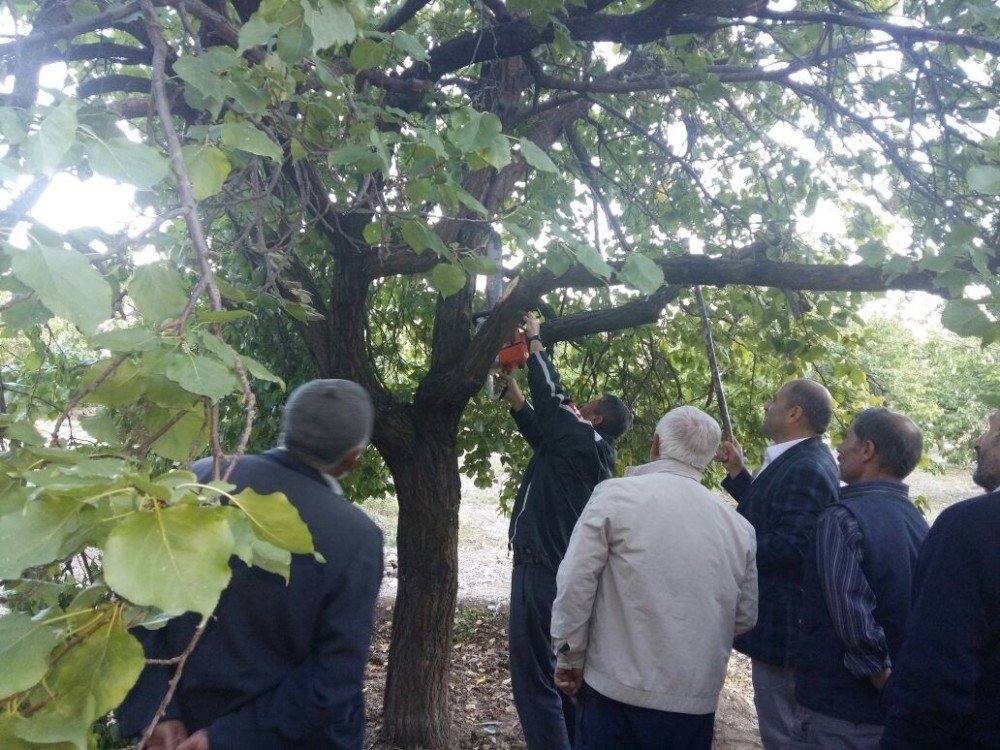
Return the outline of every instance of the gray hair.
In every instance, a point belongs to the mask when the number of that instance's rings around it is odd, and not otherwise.
[[[363,387],[349,380],[335,379],[312,380],[295,389],[286,403],[282,419],[281,444],[299,460],[321,471],[327,471],[337,466],[344,457],[354,449],[366,446],[372,433],[374,413],[370,397]]]
[[[703,411],[691,406],[682,406],[669,411],[659,420],[655,431],[659,439],[661,458],[671,458],[702,471],[706,468],[715,455],[721,440],[721,429],[716,421]]]

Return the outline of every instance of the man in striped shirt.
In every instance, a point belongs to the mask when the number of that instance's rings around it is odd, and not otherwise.
[[[913,471],[922,453],[921,431],[905,416],[883,408],[872,408],[858,414],[837,451],[841,478],[847,485],[840,488],[839,501],[819,515],[814,546],[804,562],[802,635],[795,673],[797,712],[792,738],[792,748],[834,748],[838,750],[878,748],[885,720],[879,707],[879,693],[888,678],[902,640],[904,623],[909,609],[914,567],[919,549],[928,531],[927,523],[909,499],[907,486],[901,481]]]

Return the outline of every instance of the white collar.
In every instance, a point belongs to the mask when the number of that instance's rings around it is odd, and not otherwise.
[[[771,463],[795,445],[809,438],[805,437],[771,445],[765,449],[765,454],[763,463],[757,473],[758,475]]]
[[[702,471],[691,465],[670,457],[663,457],[637,466],[631,467],[625,471],[625,476],[629,477],[662,472],[674,474],[700,481],[702,476]]]

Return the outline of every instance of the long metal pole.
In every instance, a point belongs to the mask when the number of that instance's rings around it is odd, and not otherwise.
[[[734,436],[726,398],[723,390],[712,332],[705,301],[700,286],[695,285],[694,290],[702,325],[711,372],[712,385],[716,395],[723,425],[724,437],[728,440],[733,440]]]

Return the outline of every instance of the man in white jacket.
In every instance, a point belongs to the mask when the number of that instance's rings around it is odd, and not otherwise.
[[[630,469],[624,478],[599,483],[576,526],[557,576],[558,593],[552,611],[551,631],[557,659],[556,685],[578,699],[575,747],[580,750],[710,749],[714,718],[735,635],[753,628],[758,613],[755,529],[723,500],[700,484],[702,473],[715,454],[722,434],[716,421],[696,408],[684,406],[667,413],[656,426],[649,463]]]

